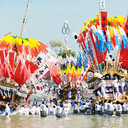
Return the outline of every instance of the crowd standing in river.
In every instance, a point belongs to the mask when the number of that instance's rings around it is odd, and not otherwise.
[[[97,100],[93,106],[92,102],[92,98],[81,98],[79,102],[76,100],[63,100],[54,98],[53,100],[44,98],[43,100],[42,98],[42,103],[40,104],[39,105],[35,98],[33,101],[33,103],[31,107],[24,104],[22,106],[19,110],[12,111],[9,107],[9,104],[6,105],[5,113],[3,113],[7,116],[16,115],[38,115],[42,117],[44,117],[48,115],[56,115],[56,117],[60,118],[69,114],[77,114],[79,113],[87,115],[95,115],[112,116],[120,116],[123,114],[128,114],[128,104],[127,97],[124,103],[122,102],[116,101],[113,99],[114,100],[110,100],[104,99],[106,100],[99,102]]]

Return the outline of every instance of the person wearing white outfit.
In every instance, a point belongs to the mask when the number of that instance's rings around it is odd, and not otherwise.
[[[109,100],[107,106],[107,111],[108,109],[107,114],[110,116],[114,115],[113,114],[114,108],[112,103],[111,100]]]
[[[123,105],[123,112],[121,113],[126,114],[127,114],[128,103],[127,105],[126,101]]]
[[[75,102],[74,109],[73,113],[79,113],[79,109],[77,103],[78,102]]]
[[[36,109],[36,114],[39,115],[40,115],[40,104]]]
[[[95,106],[95,115],[98,115],[96,114],[100,115],[101,108],[101,104],[100,106],[98,101],[97,103],[96,101]]]
[[[125,87],[125,78],[123,78],[122,77],[121,82],[122,93],[125,94],[124,85]]]
[[[23,115],[29,115],[30,109],[28,106],[26,106],[23,111]]]
[[[112,82],[112,84],[114,88],[114,92],[113,90],[114,94],[114,98],[117,102],[117,98],[119,94],[119,81],[120,80],[116,79]]]
[[[121,116],[122,112],[122,106],[118,100],[116,103],[118,105],[115,106],[116,112],[116,116]]]
[[[66,111],[66,113],[69,113],[71,105],[69,104],[71,103],[66,103],[69,101],[64,101],[63,103],[64,111]]]
[[[30,111],[31,114],[34,115],[36,114],[36,105],[33,105]]]
[[[10,109],[8,105],[8,103],[6,104],[5,115],[6,117],[10,117],[11,116]]]
[[[98,86],[101,87],[101,94],[102,92],[105,98],[105,100],[106,98],[107,100],[105,91],[106,85],[106,83],[103,79],[103,78],[100,79],[101,81]],[[98,93],[99,93],[99,92],[98,91]],[[100,94],[100,96],[101,96],[101,95]]]
[[[56,109],[56,117],[61,118],[62,118],[62,108],[59,106],[57,106]]]
[[[46,117],[48,114],[48,109],[45,104],[41,104],[40,107],[40,116],[42,117]]]
[[[25,106],[24,105],[19,109],[18,113],[19,115],[23,115],[23,113]]]
[[[103,116],[107,116],[108,114],[108,107],[107,109],[108,105],[107,100],[105,98],[104,105],[104,109],[103,107],[104,111],[103,109],[104,113],[103,111]]]
[[[52,102],[54,101],[50,100],[50,105],[49,103],[48,109],[50,116],[51,114],[55,115],[55,111],[56,105]]]

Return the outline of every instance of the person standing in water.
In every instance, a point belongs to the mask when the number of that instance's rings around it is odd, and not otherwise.
[[[118,105],[115,106],[116,112],[116,116],[121,116],[122,112],[122,106],[118,100],[116,103]]]
[[[33,101],[33,105],[36,105],[37,107],[37,100],[35,98]]]
[[[110,116],[114,115],[113,114],[114,108],[112,103],[111,100],[109,100],[107,106],[107,111],[108,109],[107,114]]]

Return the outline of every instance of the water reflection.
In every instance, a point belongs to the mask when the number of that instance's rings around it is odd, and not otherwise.
[[[71,114],[66,117],[64,117],[60,119],[56,118],[56,116],[52,116],[52,115],[42,118],[38,116],[24,116],[14,115],[10,118],[6,118],[5,116],[0,116],[0,128],[109,128],[107,127],[116,128],[126,128],[128,125],[128,121],[127,123],[128,117],[128,115],[123,115],[120,117],[107,117],[92,115],[94,116],[86,115],[82,115],[80,114],[78,115]]]

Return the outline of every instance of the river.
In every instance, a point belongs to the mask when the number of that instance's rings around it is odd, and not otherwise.
[[[35,116],[29,115],[30,116],[26,116],[14,115],[10,117],[12,118],[7,118],[4,116],[0,116],[0,128],[127,128],[128,126],[128,115],[123,115],[120,117],[115,117],[117,116],[111,117],[106,117],[95,115],[88,115],[78,114],[74,114],[70,113],[67,117],[59,118],[55,117],[57,116],[49,115],[46,117],[42,118],[36,115]]]

